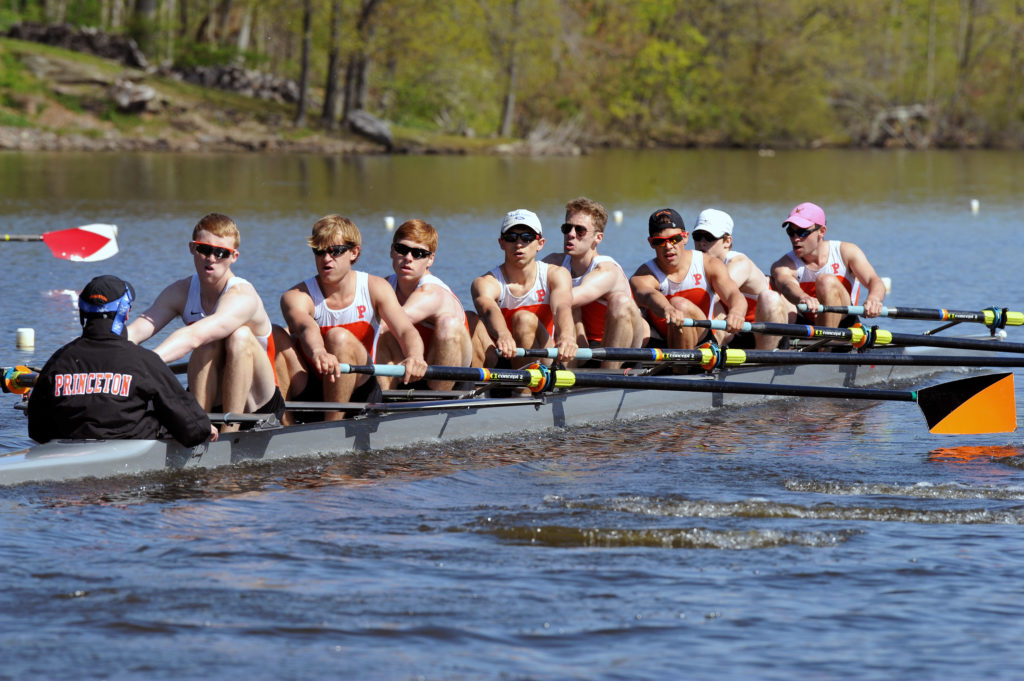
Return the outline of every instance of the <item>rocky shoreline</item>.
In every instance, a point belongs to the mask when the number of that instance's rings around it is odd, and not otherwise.
[[[514,142],[446,139],[412,133],[395,140],[387,123],[361,111],[353,112],[349,131],[332,131],[316,127],[296,128],[291,123],[298,87],[294,82],[232,65],[178,69],[151,67],[131,39],[72,27],[23,24],[10,30],[0,50],[11,53],[43,88],[8,94],[4,104],[20,122],[0,126],[0,151],[154,152],[254,152],[353,155],[393,153],[412,154],[580,155],[584,151],[559,129],[536,131],[530,138]],[[55,47],[92,55],[85,60],[51,50]],[[233,95],[208,95],[205,91],[229,92]],[[36,49],[32,43],[51,47]]]

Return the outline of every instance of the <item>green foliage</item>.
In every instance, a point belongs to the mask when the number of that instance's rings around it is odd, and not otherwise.
[[[514,100],[512,135],[522,137],[539,128],[576,127],[579,140],[594,143],[764,146],[806,146],[828,144],[1024,146],[1024,0],[498,0],[376,0],[366,22],[359,15],[370,0],[313,0],[313,45],[311,83],[315,93],[325,82],[333,7],[341,7],[339,75],[351,59],[366,57],[366,105],[379,115],[411,129],[492,136],[501,129],[504,103]],[[148,42],[150,57],[173,55],[178,66],[213,65],[239,61],[291,78],[298,77],[302,8],[293,0],[176,0],[171,13],[166,0],[132,1],[122,23]],[[46,20],[45,9],[65,8],[65,20],[75,25],[102,25],[104,0],[80,0],[64,4],[28,0],[0,4],[0,30],[18,20]],[[0,92],[30,92],[33,79],[0,63]],[[920,121],[890,125],[879,135],[879,122],[903,106],[926,112]],[[217,14],[231,6],[229,17]]]
[[[0,126],[13,127],[23,127],[25,128],[32,127],[32,122],[22,115],[4,110],[5,109],[0,108]]]

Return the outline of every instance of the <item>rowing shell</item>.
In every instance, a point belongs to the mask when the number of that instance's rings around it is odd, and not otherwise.
[[[384,449],[578,426],[752,404],[769,399],[762,395],[684,392],[647,389],[587,388],[507,398],[478,397],[474,398],[368,404],[361,415],[346,420],[281,427],[276,425],[226,435],[217,441],[188,449],[170,440],[56,441],[0,455],[0,486],[35,481],[79,479],[201,467],[210,468],[243,462],[337,454]],[[937,371],[934,367],[908,366],[837,366],[809,365],[743,367],[695,378],[711,382],[741,382],[780,385],[862,386],[918,377]],[[882,356],[921,354],[925,350],[889,348],[871,351]],[[693,375],[679,379],[693,381]]]

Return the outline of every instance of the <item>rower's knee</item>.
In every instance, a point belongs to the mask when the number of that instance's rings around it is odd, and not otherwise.
[[[224,344],[225,350],[229,357],[239,358],[237,357],[251,356],[253,352],[253,344],[258,342],[255,336],[247,326],[241,326],[224,339]]]
[[[369,355],[361,340],[345,327],[334,327],[329,330],[324,339],[325,349],[342,363],[366,363]]]
[[[670,303],[686,317],[690,319],[697,319],[702,320],[708,318],[703,310],[687,298],[680,296],[676,296],[669,299]]]
[[[820,274],[815,281],[816,296],[823,304],[834,305],[849,305],[849,293],[846,289],[841,279],[835,275],[829,274]]]
[[[607,306],[606,319],[610,321],[625,323],[631,323],[634,313],[635,303],[630,295],[623,292],[617,292],[609,295],[606,300]]]

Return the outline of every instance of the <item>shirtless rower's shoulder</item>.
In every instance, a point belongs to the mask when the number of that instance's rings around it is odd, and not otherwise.
[[[420,219],[412,219],[405,222],[395,231],[391,246],[393,272],[387,279],[404,311],[419,333],[424,345],[428,364],[447,366],[469,366],[473,358],[473,351],[466,314],[461,302],[451,288],[429,270],[434,263],[439,243],[438,231],[430,224]],[[389,362],[401,356],[396,337],[385,326],[378,344],[379,362]],[[429,381],[429,388],[436,390],[451,390],[454,381]]]
[[[572,314],[572,283],[569,271],[559,266],[537,261],[536,256],[545,243],[540,220],[531,210],[519,209],[506,214],[502,222],[498,242],[504,254],[503,263],[473,281],[471,289],[476,310],[493,343],[496,354],[507,360],[513,358],[517,347],[530,348],[557,347],[559,361],[565,362],[573,360],[578,348]],[[497,361],[497,356],[488,359],[490,364]]]
[[[862,287],[868,290],[863,304],[865,316],[874,318],[880,314],[885,294],[885,286],[861,249],[855,243],[826,240],[827,225],[824,210],[816,204],[805,202],[796,206],[782,224],[791,242],[792,250],[774,263],[771,272],[772,286],[794,305],[807,305],[807,313],[802,315],[806,321],[832,327],[851,322],[838,313],[816,314],[820,306],[841,306],[858,305]]]
[[[361,252],[361,235],[355,223],[343,216],[331,214],[316,221],[309,240],[318,274],[295,285],[282,295],[281,306],[289,334],[280,350],[285,360],[278,367],[279,380],[289,399],[338,402],[375,400],[380,395],[377,381],[368,376],[342,373],[340,364],[373,364],[376,336],[382,319],[392,329],[404,354],[405,380],[411,382],[422,378],[426,370],[422,341],[400,305],[391,286],[382,278],[352,269]],[[345,414],[339,410],[325,413],[326,420],[342,418]]]
[[[196,273],[171,284],[161,292],[153,304],[128,326],[129,339],[138,344],[147,340],[178,316],[186,326],[176,330],[154,349],[165,362],[172,362],[191,353],[188,363],[189,388],[205,411],[219,410],[236,413],[271,413],[281,417],[285,400],[275,384],[271,321],[255,288],[247,281],[233,274],[231,268],[239,258],[240,233],[234,221],[226,215],[210,212],[195,225],[189,245]],[[238,424],[224,424],[220,432],[237,431]]]
[[[598,253],[598,246],[604,239],[608,213],[603,205],[583,196],[566,203],[565,220],[561,227],[564,251],[546,257],[543,262],[568,268],[572,277],[573,309],[579,343],[586,346],[621,347],[641,347],[649,335],[649,329],[635,302],[626,276],[621,266],[612,257]],[[619,366],[620,362],[605,362],[606,367],[613,368]]]

